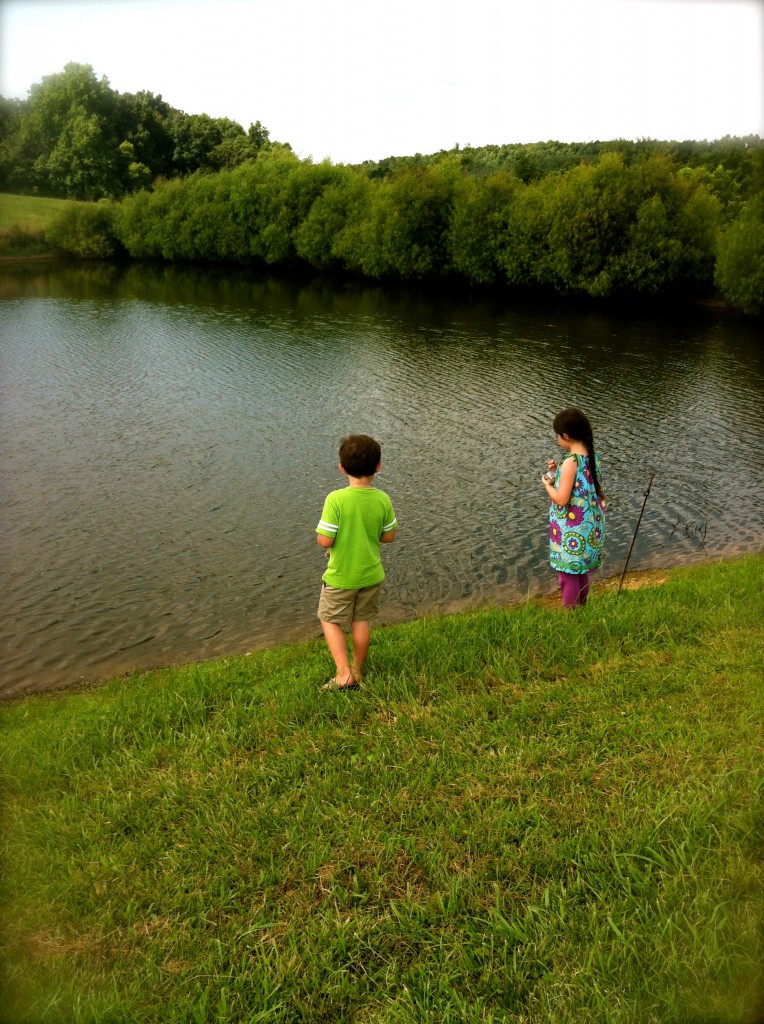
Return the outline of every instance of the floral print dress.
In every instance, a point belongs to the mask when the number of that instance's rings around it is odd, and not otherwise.
[[[554,486],[558,487],[562,464],[569,458],[576,458],[577,470],[569,502],[563,507],[550,502],[550,563],[553,569],[566,573],[581,574],[598,569],[601,563],[605,534],[605,502],[597,495],[587,456],[568,454],[563,457],[556,471]],[[595,462],[599,481],[602,482],[600,457],[595,454]]]

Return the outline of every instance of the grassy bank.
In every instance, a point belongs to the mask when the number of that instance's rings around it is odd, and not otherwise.
[[[20,258],[48,254],[52,251],[45,241],[45,232],[55,217],[67,204],[67,200],[48,198],[0,194],[0,257],[13,257]]]
[[[90,692],[27,699],[2,709],[4,827],[2,921],[5,1020],[16,1022],[412,1022],[672,1022],[760,1024],[763,1002],[764,886],[762,791],[762,556],[670,573],[665,585],[624,592],[602,591],[588,608],[569,615],[540,603],[407,624],[376,632],[365,687],[357,694],[320,694],[318,687],[329,674],[328,656],[319,642],[114,681]]]

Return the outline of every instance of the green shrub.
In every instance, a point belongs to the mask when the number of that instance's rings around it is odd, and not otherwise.
[[[114,231],[114,207],[109,201],[95,202],[72,202],[67,204],[60,213],[56,215],[45,233],[45,238],[49,245],[64,252],[86,259],[103,259],[117,255],[121,248]]]
[[[764,196],[760,195],[749,201],[743,208],[739,216],[720,238],[717,254],[715,281],[724,298],[747,313],[758,313],[764,309]]]
[[[15,224],[0,227],[0,256],[23,256],[38,255],[45,252],[44,230],[34,227]]]

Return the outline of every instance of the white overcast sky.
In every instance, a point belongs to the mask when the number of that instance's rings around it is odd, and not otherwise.
[[[553,140],[582,141],[613,139],[713,139],[728,135],[764,134],[764,0],[388,0],[372,3],[367,0],[0,0],[0,95],[24,98],[33,84],[72,61],[89,64],[119,92],[151,91],[185,112],[232,118],[245,128],[260,119],[275,140],[289,142],[300,156],[350,163],[462,146]]]

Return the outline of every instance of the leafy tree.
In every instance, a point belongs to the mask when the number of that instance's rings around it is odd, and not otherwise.
[[[615,279],[614,284],[620,284],[635,292],[657,296],[677,275],[677,268],[682,262],[682,243],[675,233],[667,229],[669,214],[665,200],[659,194],[653,194],[640,204],[636,212],[636,219],[630,228],[623,254],[618,262],[618,274],[614,273]]]
[[[523,147],[517,151],[512,162],[514,172],[521,182],[527,184],[542,177],[541,165],[538,156],[533,147]]]
[[[151,170],[144,164],[134,159],[135,151],[132,143],[124,140],[118,148],[121,158],[125,165],[124,176],[127,186],[126,191],[131,192],[150,185],[152,178]]]
[[[98,81],[91,66],[68,63],[62,73],[48,76],[32,87],[27,105],[19,124],[18,153],[27,187],[48,194],[79,199],[93,199],[105,195],[117,195],[122,191],[117,169],[119,161],[115,96],[104,77]]]
[[[234,222],[230,206],[231,183],[229,174],[207,175],[198,173],[186,179],[176,179],[162,184],[155,192],[157,207],[154,216],[160,218],[162,224],[152,226],[152,232],[163,258],[175,261],[193,262],[210,261],[232,261],[247,257],[245,238],[235,239]]]
[[[614,290],[614,262],[625,246],[628,229],[635,213],[629,172],[619,154],[611,153],[602,156],[597,164],[581,164],[553,182],[555,186],[548,199],[551,283],[562,292],[584,292],[601,298]]]
[[[252,153],[256,154],[263,150],[267,150],[271,145],[269,137],[270,133],[258,120],[249,126],[247,134]],[[286,148],[292,148],[287,146]]]
[[[142,165],[148,170],[149,182],[159,177],[170,177],[174,171],[172,162],[174,143],[170,130],[172,108],[161,97],[145,91],[134,94],[126,93],[117,95],[117,109],[118,113],[117,134],[121,141],[121,149],[126,143],[132,147],[132,162]],[[127,191],[133,191],[136,183],[135,176],[128,171]]]
[[[293,262],[297,257],[295,236],[300,224],[308,215],[313,203],[330,181],[333,173],[330,164],[314,165],[308,161],[301,161],[286,147],[274,146],[269,150],[263,152],[256,162],[243,165],[233,172],[231,199],[232,212],[247,234],[249,256],[272,264]]]
[[[261,152],[265,152],[271,148],[268,131],[258,122],[250,126],[248,133],[232,129],[230,125],[221,127],[222,139],[208,154],[206,162],[211,169],[232,169],[246,162],[256,159]]]
[[[232,179],[229,173],[209,175],[199,173],[184,181],[175,183],[175,201],[173,205],[173,219],[172,258],[187,261],[212,261],[235,262],[247,259],[247,239],[231,212],[231,202]],[[171,242],[168,238],[165,243],[165,252]]]
[[[634,219],[629,228],[623,252],[614,262],[614,278],[619,290],[654,295],[680,290],[696,291],[712,282],[715,244],[722,203],[703,184],[701,175],[687,175],[674,172],[670,162],[658,155],[639,162],[630,172],[632,200],[635,205]]]
[[[243,131],[239,134],[232,134],[226,137],[207,154],[206,163],[208,167],[217,170],[230,170],[255,157],[249,140]]]
[[[325,195],[326,202],[335,206],[343,221],[342,225],[334,236],[332,243],[332,255],[338,259],[344,268],[356,273],[362,265],[365,242],[366,226],[371,217],[371,213],[378,185],[364,174],[353,173],[335,186],[330,186]]]
[[[13,132],[18,120],[22,107],[23,101],[16,99],[7,99],[0,96],[0,138],[5,139]]]
[[[119,196],[147,187],[160,178],[186,176],[200,170],[211,172],[234,167],[253,159],[271,146],[267,129],[257,120],[246,134],[241,126],[228,119],[185,114],[149,92],[119,94],[113,91],[105,78],[97,79],[90,65],[69,63],[60,74],[48,76],[33,86],[26,101],[0,100],[0,188],[79,199]]]
[[[152,235],[152,224],[155,220],[157,195],[161,190],[161,185],[153,192],[141,191],[124,199],[117,205],[114,216],[114,231],[129,256],[135,259],[143,259],[160,258],[161,254],[155,245]]]
[[[490,284],[501,278],[500,252],[506,241],[511,207],[519,190],[518,182],[503,171],[486,178],[463,178],[455,192],[449,235],[449,245],[451,261],[456,271],[464,274],[472,284]]]
[[[353,265],[353,237],[359,223],[366,217],[369,207],[370,180],[364,175],[346,166],[327,167],[328,176],[325,186],[313,202],[307,214],[301,221],[294,233],[294,242],[296,253],[316,269],[336,269]]]
[[[0,190],[7,191],[25,191],[19,130],[21,119],[25,105],[22,100],[0,98]]]
[[[258,153],[253,148],[251,140],[239,124],[226,118],[213,118],[206,114],[188,115],[175,110],[170,119],[169,130],[174,145],[172,163],[174,173],[183,176],[191,174],[199,170],[214,171],[235,166]]]
[[[691,188],[684,187],[680,189],[681,201],[676,213],[675,229],[683,248],[682,266],[676,280],[677,284],[687,286],[694,290],[711,284],[713,279],[718,236],[722,217],[722,202],[702,184],[694,184]]]
[[[458,167],[452,160],[432,167],[406,167],[389,178],[382,180],[373,194],[369,218],[364,226],[360,249],[357,254],[362,272],[374,277],[393,276],[403,280],[417,280],[430,276],[446,274],[451,270],[448,242],[450,216],[458,178]]]
[[[759,195],[747,203],[736,220],[721,237],[719,242],[715,277],[716,283],[725,298],[747,313],[760,313],[764,308],[764,195]]]
[[[179,179],[172,179],[158,183],[154,192],[149,196],[148,215],[144,223],[145,232],[142,241],[145,256],[169,260],[185,259],[181,241],[184,231],[184,221],[187,215],[184,199],[186,188],[186,182]],[[140,200],[140,194],[134,198]]]
[[[196,187],[200,175],[195,178],[165,180],[158,182],[153,192],[140,192],[126,198],[119,204],[114,221],[116,234],[130,257],[144,259],[161,259],[173,261],[213,260],[217,258],[216,248],[198,236],[209,230],[209,212],[199,208],[200,200]],[[209,177],[213,184],[216,178]]]
[[[702,185],[718,199],[723,209],[734,212],[739,209],[741,193],[741,187],[739,182],[732,171],[720,164],[712,170],[705,167],[684,167],[679,170],[677,176],[680,180],[697,185]]]
[[[714,244],[720,204],[699,181],[679,177],[668,158],[656,154],[627,167],[619,153],[604,153],[596,164],[582,164],[558,176],[549,176],[528,189],[509,218],[507,251],[504,260],[508,278],[512,283],[549,285],[562,293],[585,293],[597,298],[630,292],[652,295],[678,289],[695,289],[711,281]]]
[[[520,188],[515,194],[508,211],[507,228],[503,245],[496,255],[506,282],[516,287],[549,286],[552,282],[553,276],[550,266],[550,211],[552,190],[545,181]]]

